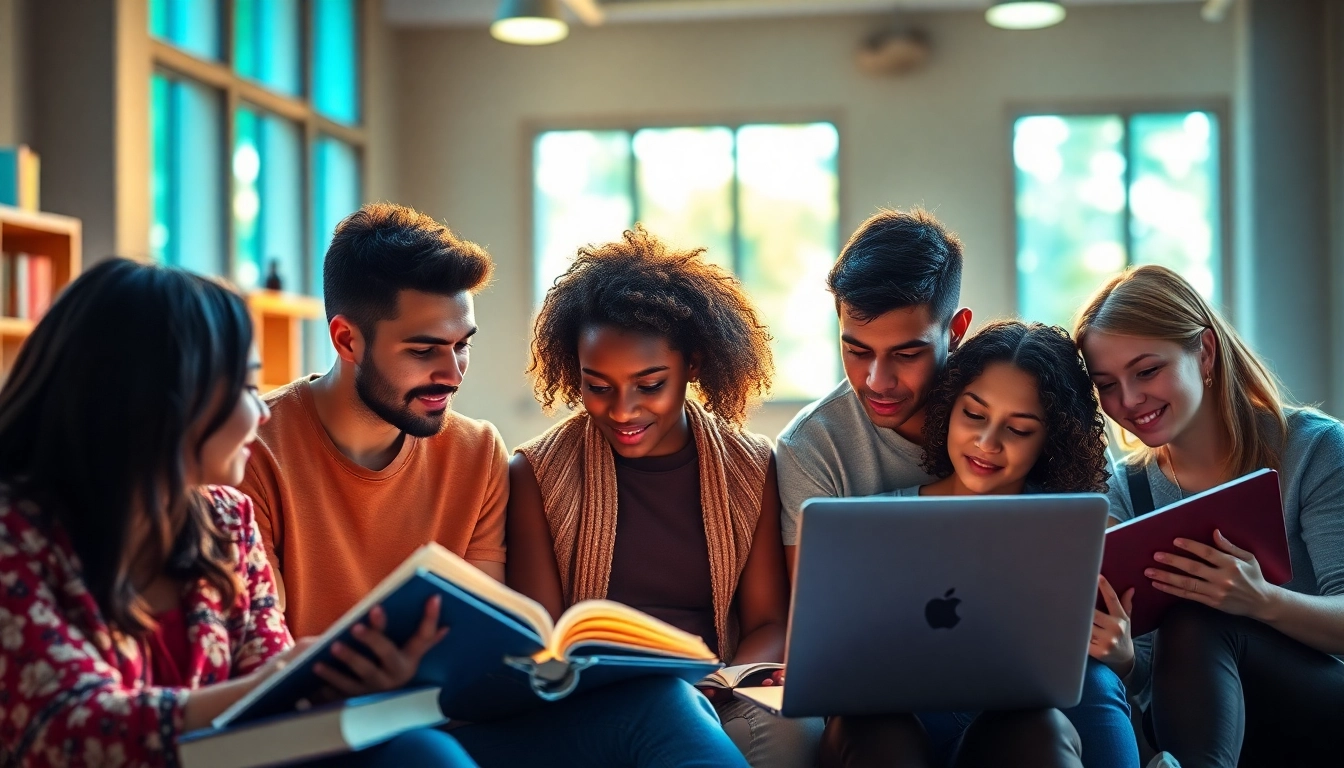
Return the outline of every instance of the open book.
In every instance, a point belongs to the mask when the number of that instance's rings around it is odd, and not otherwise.
[[[718,702],[725,699],[731,699],[738,688],[754,688],[763,686],[776,672],[785,669],[784,663],[760,662],[725,667],[709,675],[695,684],[711,701]]]
[[[1149,568],[1179,572],[1152,559],[1156,552],[1165,552],[1198,559],[1174,546],[1173,541],[1178,537],[1202,543],[1215,548],[1213,533],[1216,528],[1233,544],[1255,555],[1266,581],[1277,586],[1289,582],[1292,577],[1277,471],[1262,469],[1147,514],[1116,525],[1107,530],[1101,571],[1119,596],[1133,586],[1135,590],[1130,618],[1132,635],[1138,637],[1157,628],[1166,610],[1182,599],[1156,589],[1144,572]],[[1105,603],[1099,596],[1097,608],[1106,612]]]
[[[312,671],[318,661],[342,670],[344,666],[329,653],[335,640],[359,650],[365,647],[349,632],[354,624],[364,621],[375,606],[381,605],[387,616],[387,637],[402,644],[415,632],[423,616],[425,602],[433,595],[441,596],[440,625],[451,628],[446,637],[424,656],[412,685],[441,687],[440,706],[445,717],[476,721],[513,714],[540,703],[638,676],[673,675],[694,683],[722,666],[712,651],[697,637],[623,604],[602,600],[577,602],[554,623],[542,605],[500,583],[434,542],[418,549],[355,606],[334,623],[310,648],[218,716],[211,725],[220,728],[293,711],[296,705],[317,693],[324,684]]]

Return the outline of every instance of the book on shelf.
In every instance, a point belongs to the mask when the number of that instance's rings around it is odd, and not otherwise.
[[[381,605],[387,617],[385,633],[393,642],[404,643],[420,625],[428,598],[441,597],[440,625],[450,627],[450,632],[423,657],[412,684],[438,686],[442,715],[454,719],[481,721],[511,715],[567,696],[636,677],[667,674],[694,683],[723,666],[702,639],[623,604],[602,600],[576,602],[556,622],[540,604],[504,585],[437,544],[420,547],[285,668],[264,681],[213,721],[214,728],[224,728],[294,711],[296,704],[313,696],[324,685],[312,670],[317,661],[342,670],[345,666],[330,653],[333,641],[364,650],[350,631],[357,622],[365,622],[372,608]]]
[[[1150,568],[1182,573],[1152,559],[1156,552],[1166,552],[1198,560],[1193,555],[1174,546],[1174,540],[1180,537],[1216,548],[1213,532],[1218,529],[1230,543],[1255,555],[1266,581],[1276,585],[1287,583],[1292,577],[1277,471],[1262,469],[1109,528],[1106,534],[1101,572],[1119,596],[1130,588],[1135,588],[1130,619],[1132,635],[1136,637],[1157,629],[1167,609],[1183,599],[1154,588],[1145,571]],[[1098,596],[1098,610],[1106,611],[1105,602]]]
[[[29,289],[31,257],[23,252],[14,255],[7,266],[12,266],[12,278],[10,282],[10,316],[23,319],[31,319],[31,302],[32,294]]]
[[[27,144],[26,145],[0,146],[0,203],[20,208],[27,211],[36,212],[40,210],[40,158]]]
[[[51,306],[53,295],[53,266],[51,258],[42,256],[28,255],[28,319],[39,320]]]
[[[258,720],[247,724],[225,729],[204,729],[185,734],[178,741],[179,762],[185,768],[248,768],[307,760],[359,750],[384,742],[402,733],[421,728],[437,726],[445,722],[438,707],[439,688],[426,687],[354,698],[310,709]]]

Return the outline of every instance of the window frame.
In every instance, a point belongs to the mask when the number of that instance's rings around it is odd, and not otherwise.
[[[846,122],[842,113],[826,110],[784,111],[734,113],[682,114],[635,120],[627,117],[602,117],[567,120],[526,121],[523,127],[520,152],[526,159],[523,168],[525,182],[521,187],[525,200],[520,208],[526,217],[523,233],[526,245],[527,267],[520,282],[521,299],[532,314],[540,305],[534,291],[538,275],[538,262],[536,248],[536,142],[542,134],[555,131],[625,131],[633,138],[637,131],[649,129],[701,128],[720,127],[732,130],[734,138],[734,172],[732,184],[732,246],[731,262],[734,275],[740,278],[741,256],[739,244],[740,235],[739,186],[736,170],[737,151],[736,138],[738,129],[751,125],[787,125],[813,123],[829,123],[835,129],[838,137],[836,155],[837,191],[836,241],[832,245],[833,260],[848,237],[844,230],[848,208],[845,184],[847,153],[845,140]],[[761,401],[763,407],[778,406],[800,407],[816,399],[772,396]],[[630,191],[633,219],[638,222],[638,175],[632,166]],[[835,366],[837,374],[843,377],[837,329]]]
[[[1035,116],[1083,117],[1102,116],[1118,116],[1125,126],[1125,200],[1123,229],[1127,263],[1125,268],[1132,266],[1133,236],[1130,227],[1132,216],[1129,194],[1133,175],[1131,121],[1135,115],[1204,112],[1214,115],[1217,119],[1219,247],[1212,260],[1216,266],[1215,291],[1211,301],[1234,325],[1237,318],[1235,302],[1236,286],[1232,214],[1232,146],[1231,105],[1225,98],[1193,98],[1133,99],[1065,102],[1024,102],[1010,104],[1006,117],[1004,166],[1007,190],[1008,241],[1007,256],[1011,266],[1009,287],[1014,314],[1021,316],[1020,290],[1017,262],[1021,231],[1017,210],[1017,184],[1013,145],[1016,124],[1021,118]]]
[[[306,295],[314,281],[319,245],[314,225],[315,175],[313,154],[322,135],[350,144],[356,155],[359,184],[358,196],[362,201],[368,173],[368,132],[366,124],[369,99],[367,77],[366,3],[357,0],[352,3],[357,44],[355,70],[358,89],[359,123],[349,125],[321,114],[313,102],[315,79],[312,62],[313,48],[314,0],[300,1],[300,58],[302,95],[289,96],[237,72],[234,59],[235,1],[223,0],[220,5],[220,60],[204,59],[148,32],[151,72],[171,80],[185,80],[221,93],[224,123],[221,133],[221,152],[217,160],[220,172],[221,198],[227,203],[217,214],[222,218],[224,278],[234,281],[237,269],[237,238],[234,230],[232,208],[234,189],[232,162],[236,139],[235,116],[244,105],[264,115],[271,115],[295,123],[300,131],[299,178],[303,203],[300,223],[304,246],[302,275],[288,276],[286,292]]]

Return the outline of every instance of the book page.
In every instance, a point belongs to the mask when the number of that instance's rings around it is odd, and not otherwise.
[[[581,644],[600,644],[637,651],[709,661],[716,660],[716,656],[702,639],[626,605],[606,600],[587,600],[570,607],[555,625],[554,633],[546,651],[552,658],[565,659],[569,649]]]

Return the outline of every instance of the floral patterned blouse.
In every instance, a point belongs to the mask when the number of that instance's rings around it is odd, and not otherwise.
[[[216,525],[232,539],[240,592],[234,606],[223,606],[217,591],[203,583],[188,590],[182,605],[191,662],[184,671],[188,688],[158,687],[148,684],[150,670],[136,640],[112,633],[82,580],[77,558],[64,535],[47,536],[36,523],[34,504],[10,498],[8,489],[0,485],[0,766],[83,766],[105,768],[178,765],[176,743],[189,690],[247,674],[293,642],[277,604],[273,577],[256,527],[251,499],[230,488],[208,487]]]

